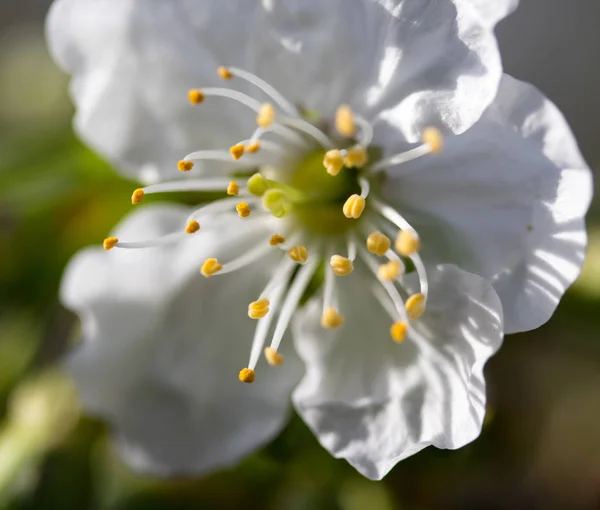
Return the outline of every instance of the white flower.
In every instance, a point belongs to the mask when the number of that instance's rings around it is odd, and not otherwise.
[[[104,245],[111,253],[90,249],[74,259],[65,276],[62,300],[83,318],[84,343],[69,362],[89,409],[112,420],[129,460],[140,467],[167,472],[204,471],[233,462],[278,431],[286,419],[288,396],[303,372],[293,352],[280,367],[257,366],[262,350],[270,365],[281,365],[289,325],[306,372],[292,395],[296,409],[326,448],[370,478],[381,478],[398,461],[431,444],[441,448],[458,448],[478,436],[485,411],[484,363],[499,348],[504,331],[532,329],[547,320],[581,265],[585,240],[583,218],[591,198],[590,174],[559,111],[534,89],[502,74],[491,29],[516,2],[450,1],[206,2],[200,10],[192,2],[147,3],[61,0],[52,11],[48,30],[55,55],[72,72],[78,129],[92,145],[144,181],[167,179],[180,156],[179,169],[196,175],[186,180],[153,183],[135,191],[131,201],[139,204],[148,194],[179,190],[221,191],[233,195],[190,212],[180,207],[148,206],[130,217]],[[460,135],[448,137],[444,149],[441,133],[429,124]],[[221,85],[213,87],[211,74],[220,64]]]

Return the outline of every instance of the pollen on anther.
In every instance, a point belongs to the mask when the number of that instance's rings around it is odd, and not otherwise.
[[[436,128],[432,127],[425,129],[422,135],[422,141],[429,146],[431,152],[435,153],[439,153],[443,148],[443,137],[440,131]]]
[[[239,160],[243,155],[245,151],[244,145],[242,144],[237,144],[232,146],[229,150],[230,153],[234,160]]]
[[[245,151],[249,153],[255,153],[259,151],[261,147],[259,140],[249,144],[245,146]]]
[[[224,66],[220,66],[217,70],[218,75],[221,79],[225,80],[229,80],[232,79],[233,75],[229,69],[230,68],[228,68]]]
[[[237,196],[239,193],[239,185],[234,181],[230,181],[228,185],[227,192],[228,195],[233,196]]]
[[[402,343],[405,339],[408,327],[406,323],[401,321],[396,321],[390,328],[390,335],[394,342],[398,343]]]
[[[249,304],[248,309],[248,316],[253,319],[257,320],[262,318],[266,316],[270,309],[270,301],[266,298],[262,298]]]
[[[398,234],[395,244],[395,248],[397,252],[401,255],[406,256],[410,256],[417,252],[420,248],[420,240],[416,232],[408,230],[401,230]]]
[[[203,264],[200,270],[202,275],[207,278],[219,272],[222,268],[222,266],[216,258],[208,258]]]
[[[379,256],[383,256],[389,249],[391,245],[391,241],[388,237],[381,233],[377,231],[371,233],[368,237],[366,242],[367,248],[370,253],[375,254]]]
[[[342,168],[344,163],[343,158],[339,150],[333,149],[326,152],[323,159],[323,164],[328,174],[334,176],[338,175]]]
[[[253,383],[255,379],[255,374],[254,370],[248,368],[244,368],[239,372],[239,376],[238,376],[240,381],[246,383]]]
[[[140,188],[137,188],[133,193],[131,199],[133,205],[138,204],[142,202],[145,196],[144,190]]]
[[[396,279],[400,276],[402,269],[402,263],[396,260],[392,260],[385,264],[381,265],[378,269],[378,277],[382,280],[387,281],[391,281]]]
[[[285,238],[282,236],[278,234],[275,234],[270,238],[269,243],[272,246],[276,246],[285,243]]]
[[[199,222],[195,220],[191,220],[187,225],[185,231],[188,234],[192,234],[200,230],[200,226]]]
[[[352,273],[354,269],[353,262],[349,259],[345,257],[338,255],[333,255],[330,259],[330,265],[335,275],[340,276],[344,276],[348,275]]]
[[[346,150],[346,153],[343,159],[344,164],[349,168],[361,168],[367,163],[368,159],[367,151],[363,147],[359,146],[355,146]]]
[[[321,327],[328,329],[335,329],[343,325],[344,320],[343,316],[339,314],[335,308],[328,308],[324,310],[321,319]]]
[[[184,160],[180,160],[177,165],[178,169],[178,170],[186,172],[191,170],[194,166],[194,164],[192,161]]]
[[[271,366],[277,366],[283,364],[283,355],[279,354],[276,350],[271,347],[266,347],[264,350],[264,354],[267,361]]]
[[[197,89],[193,89],[188,92],[188,98],[190,103],[194,105],[197,105],[203,102],[205,98],[204,94],[199,90]]]
[[[346,201],[343,207],[343,213],[346,217],[350,219],[358,219],[362,214],[365,208],[366,203],[364,198],[356,194],[352,194]]]
[[[115,237],[109,237],[104,240],[103,245],[104,250],[108,251],[109,250],[115,247],[119,240]]]
[[[256,118],[257,125],[260,127],[266,128],[270,126],[274,122],[275,116],[275,112],[273,107],[270,103],[266,103],[261,105],[259,112]]]
[[[247,202],[240,202],[240,203],[236,205],[236,209],[238,213],[238,214],[241,218],[245,218],[251,215],[251,210]]]
[[[415,320],[422,316],[425,311],[425,297],[423,293],[418,293],[413,295],[408,298],[405,304],[405,308],[408,315],[411,320]]]
[[[300,264],[304,264],[307,260],[308,256],[308,251],[306,247],[302,245],[298,245],[291,248],[288,252],[288,256],[295,262]]]
[[[337,130],[342,136],[349,137],[353,137],[356,133],[356,124],[354,120],[354,115],[352,110],[349,105],[341,105],[337,110],[335,116],[335,125]]]

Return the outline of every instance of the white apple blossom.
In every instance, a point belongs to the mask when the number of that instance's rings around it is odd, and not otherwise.
[[[64,278],[62,299],[83,318],[83,343],[68,361],[88,409],[111,420],[127,460],[140,468],[172,473],[201,472],[232,463],[273,436],[284,424],[291,391],[295,408],[327,449],[370,478],[381,478],[400,460],[429,445],[455,449],[478,437],[485,412],[484,362],[499,348],[504,333],[532,329],[545,322],[580,269],[585,243],[584,216],[591,198],[590,174],[560,113],[535,89],[502,74],[493,32],[494,24],[516,6],[516,1],[445,0],[207,1],[200,6],[191,1],[58,0],[49,16],[48,33],[53,54],[72,74],[78,131],[93,147],[149,186],[134,191],[133,204],[165,191],[221,191],[231,196],[189,211],[181,206],[143,205],[104,243],[110,254],[92,247],[75,257]],[[189,178],[168,180],[179,168]],[[263,351],[271,367],[259,363]]]

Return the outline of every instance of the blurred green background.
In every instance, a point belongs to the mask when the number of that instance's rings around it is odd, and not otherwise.
[[[104,510],[229,508],[298,510],[309,509],[359,510],[364,509],[600,509],[600,203],[595,202],[589,217],[590,249],[582,277],[568,293],[551,322],[533,333],[508,337],[500,353],[487,366],[490,406],[483,435],[474,443],[454,453],[431,448],[399,464],[382,483],[369,482],[323,450],[300,420],[294,418],[280,438],[236,467],[199,480],[160,481],[137,476],[120,463],[108,446],[106,426],[88,418],[77,419],[70,387],[51,368],[67,350],[77,328],[77,319],[59,305],[57,296],[61,274],[69,258],[82,246],[99,242],[130,208],[128,197],[136,184],[119,178],[109,166],[83,146],[71,132],[72,107],[67,94],[67,79],[50,61],[43,38],[43,18],[50,0],[0,2],[0,300],[0,509]],[[521,10],[498,28],[507,71],[534,83],[559,105],[573,126],[591,167],[600,168],[600,102],[597,95],[600,83],[600,36],[596,29],[600,6],[596,0],[522,0]]]

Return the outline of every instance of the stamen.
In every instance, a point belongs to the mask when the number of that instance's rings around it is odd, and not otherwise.
[[[119,239],[115,237],[107,237],[103,242],[103,247],[106,251],[110,250],[116,246],[119,241]]]
[[[218,214],[226,212],[231,212],[240,199],[236,197],[232,197],[230,198],[224,198],[207,204],[194,211],[189,215],[188,220],[197,219],[202,216],[206,216],[214,214]],[[252,197],[248,197],[247,200],[250,206],[256,202]],[[222,189],[223,185],[219,188]]]
[[[339,150],[333,149],[326,152],[323,160],[323,164],[326,170],[329,175],[334,176],[338,175],[342,168],[344,164],[343,158]]]
[[[421,293],[412,295],[408,298],[405,305],[407,314],[411,320],[415,320],[422,316],[425,311],[426,305],[425,295]]]
[[[248,309],[248,316],[253,319],[260,319],[266,316],[270,309],[270,301],[266,298],[262,298],[249,304]]]
[[[356,132],[356,125],[353,112],[349,105],[341,105],[337,110],[335,116],[335,122],[336,130],[343,136],[351,138],[355,136]]]
[[[283,356],[276,351],[270,347],[266,347],[264,350],[264,354],[267,361],[271,366],[277,366],[282,364],[283,360]]]
[[[214,258],[208,258],[202,265],[200,270],[202,275],[207,278],[212,276],[217,273],[220,272],[223,266],[219,263],[218,259]]]
[[[270,347],[276,351],[278,350],[280,344],[284,334],[288,327],[291,319],[298,306],[299,302],[316,270],[318,266],[319,260],[315,257],[307,264],[299,270],[290,288],[283,305],[277,322]]]
[[[255,379],[255,374],[254,370],[247,368],[245,368],[240,371],[239,375],[239,379],[241,382],[248,383],[253,383]]]
[[[407,323],[400,321],[396,321],[390,328],[390,335],[395,343],[402,343],[405,339],[408,328]]]
[[[295,118],[285,117],[281,123],[286,126],[292,127],[313,138],[321,145],[325,148],[332,148],[334,145],[327,135],[326,135],[318,128],[301,118]]]
[[[268,83],[255,75],[247,71],[234,67],[228,68],[218,68],[220,69],[224,69],[228,71],[229,76],[234,76],[242,79],[256,86],[272,99],[279,106],[288,114],[293,116],[297,116],[298,112],[295,106],[273,87]],[[221,76],[220,71],[219,74]]]
[[[240,203],[236,205],[236,209],[238,213],[238,214],[241,218],[245,218],[251,215],[251,210],[247,202],[240,202]]]
[[[105,249],[110,249],[114,247],[121,249],[142,249],[156,247],[171,244],[182,240],[187,234],[183,231],[179,232],[176,232],[150,240],[134,242],[127,242],[117,241],[116,244],[112,244],[114,238],[108,238],[112,241],[108,244],[109,248],[106,248],[107,240],[104,241]]]
[[[308,256],[308,251],[306,247],[302,245],[296,245],[288,251],[288,256],[295,262],[299,264],[303,264],[307,262]]]
[[[239,185],[234,181],[230,181],[227,188],[227,194],[231,196],[237,196],[239,193]]]
[[[145,194],[143,189],[139,188],[133,192],[131,199],[133,205],[138,204],[142,202]]]
[[[197,221],[193,220],[187,224],[185,231],[188,234],[192,234],[200,230],[200,225]]]
[[[348,198],[343,207],[343,213],[346,218],[353,219],[358,219],[362,214],[365,208],[366,203],[364,197],[354,194]]]
[[[200,160],[223,161],[230,163],[232,162],[232,155],[229,151],[223,150],[201,150],[189,154],[185,156],[185,160]],[[239,164],[245,166],[249,166],[256,167],[256,161],[252,162],[253,161],[242,161],[234,160]]]
[[[403,266],[401,262],[397,260],[392,260],[387,263],[379,266],[378,271],[378,275],[379,279],[384,280],[391,281],[395,280],[399,277],[402,272]]]
[[[245,151],[249,153],[255,153],[259,151],[261,147],[261,145],[259,141],[255,141],[246,145],[245,146]]]
[[[230,147],[229,152],[233,158],[235,160],[239,160],[243,155],[245,151],[245,148],[243,144],[239,143]]]
[[[193,162],[186,159],[179,161],[177,167],[178,165],[178,170],[185,172],[189,171],[194,167],[194,163]]]
[[[274,123],[275,117],[275,112],[273,107],[270,103],[266,103],[261,105],[260,109],[256,118],[256,122],[259,127],[266,128],[270,126]]]
[[[348,259],[353,262],[355,260],[356,256],[357,248],[357,244],[352,235],[349,235],[347,238]]]
[[[271,251],[271,247],[266,243],[259,243],[251,250],[244,253],[231,261],[224,264],[223,268],[220,272],[220,274],[228,274],[244,268],[251,265],[265,256]]]
[[[345,150],[343,154],[343,161],[345,165],[349,168],[362,168],[368,161],[368,156],[366,151],[363,146],[358,146],[351,147]]]
[[[438,129],[433,127],[429,127],[423,132],[422,139],[423,143],[429,146],[431,153],[440,153],[443,148],[443,137],[441,133]]]
[[[285,238],[282,236],[278,234],[275,234],[270,238],[269,243],[272,246],[276,246],[285,243]]]
[[[219,66],[217,70],[218,75],[221,79],[226,80],[230,80],[233,76],[229,68],[223,66]]]
[[[367,239],[366,245],[369,252],[376,255],[381,256],[385,255],[390,248],[391,244],[391,240],[386,236],[378,231],[370,233]]]
[[[268,180],[260,173],[256,173],[248,179],[247,186],[248,190],[251,194],[261,198],[265,194],[269,187]]]
[[[370,184],[368,180],[362,177],[358,179],[358,180],[361,191],[361,195],[360,195],[363,199],[367,198],[370,192]]]
[[[330,265],[332,268],[335,275],[340,276],[344,276],[348,275],[352,273],[354,269],[353,262],[349,259],[345,257],[338,255],[333,255],[330,259]]]
[[[328,308],[324,310],[321,319],[321,327],[328,329],[335,329],[343,325],[344,321],[343,315],[342,317],[335,308]]]
[[[363,147],[367,147],[371,144],[373,137],[373,128],[370,122],[369,122],[361,116],[357,114],[354,114],[354,119],[356,123],[360,128],[361,132],[358,138],[359,144]]]
[[[406,230],[415,231],[409,223],[405,220],[403,216],[398,213],[395,209],[384,203],[374,198],[370,199],[371,207],[382,216],[397,227],[402,230]]]
[[[413,255],[419,251],[420,247],[420,241],[419,237],[415,231],[411,229],[412,230],[401,230],[398,234],[397,238],[395,242],[395,249],[400,255],[408,257]]]
[[[423,144],[417,147],[381,160],[370,167],[369,172],[372,174],[396,165],[400,165],[419,158],[428,154],[441,151],[443,143],[442,137],[439,131],[434,128],[428,128],[423,134]]]
[[[220,191],[228,185],[228,180],[221,178],[201,178],[199,179],[187,179],[164,182],[148,186],[134,192],[134,196],[132,196],[132,203],[135,196],[138,191],[142,191],[142,196],[152,194],[168,192],[191,191]],[[233,184],[237,184],[235,182],[231,181]]]
[[[188,92],[188,96],[189,102],[193,105],[197,105],[203,102],[205,98],[205,95],[200,90],[196,89],[193,89]]]

